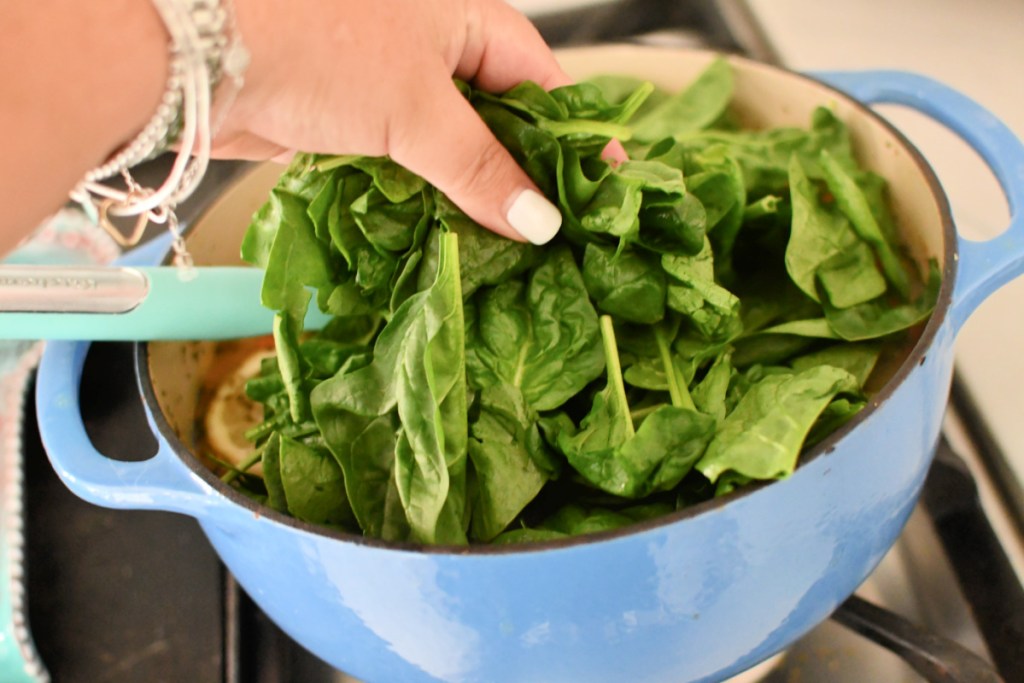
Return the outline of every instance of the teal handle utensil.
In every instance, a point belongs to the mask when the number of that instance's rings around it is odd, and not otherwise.
[[[222,339],[256,336],[271,333],[274,313],[260,305],[263,270],[246,267],[199,267],[186,271],[170,266],[136,267],[66,267],[0,266],[0,339],[90,340],[99,341]],[[311,306],[305,322],[307,329],[319,329],[330,317]]]

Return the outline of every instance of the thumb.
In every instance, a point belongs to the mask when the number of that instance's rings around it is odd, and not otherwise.
[[[562,218],[559,209],[545,198],[448,78],[441,83],[422,83],[418,106],[407,117],[394,121],[388,132],[388,152],[395,161],[423,177],[442,191],[471,218],[497,233],[515,239],[544,245],[558,233]]]

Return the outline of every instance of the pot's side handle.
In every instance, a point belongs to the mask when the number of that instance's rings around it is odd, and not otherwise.
[[[980,303],[994,291],[1024,272],[1024,145],[1010,129],[993,114],[970,98],[931,78],[907,72],[882,70],[857,72],[818,72],[810,75],[868,104],[889,103],[907,106],[927,115],[956,133],[985,160],[1000,184],[1009,204],[1010,222],[1008,229],[996,238],[981,242],[958,236],[959,271],[953,297],[951,316],[955,329],[959,328]]]
[[[175,457],[165,442],[159,439],[158,453],[146,461],[126,462],[111,460],[96,450],[86,432],[82,417],[79,396],[83,367],[89,344],[82,342],[61,341],[47,343],[38,368],[36,396],[37,420],[45,449],[56,472],[68,488],[81,498],[105,507],[118,508],[167,510],[198,516],[220,497],[207,495],[209,489]],[[118,265],[145,265],[159,263],[170,249],[172,237],[169,233],[162,233],[141,246],[126,253],[116,261]]]
[[[198,517],[218,504],[219,496],[210,495],[210,487],[176,458],[168,445],[160,438],[158,452],[145,461],[129,462],[110,459],[95,449],[86,431],[81,412],[79,392],[85,358],[89,347],[86,342],[48,342],[38,369],[36,403],[40,435],[49,458],[55,470],[67,487],[80,497],[92,503],[110,508],[153,509],[179,512]]]

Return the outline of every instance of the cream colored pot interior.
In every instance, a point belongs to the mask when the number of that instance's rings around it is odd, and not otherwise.
[[[897,134],[866,111],[860,105],[813,81],[772,67],[740,59],[733,59],[736,84],[734,110],[750,127],[808,126],[815,106],[830,106],[852,131],[858,158],[864,165],[889,180],[892,207],[908,248],[923,265],[930,257],[944,263],[943,206],[920,161]],[[284,167],[269,164],[261,166],[229,190],[193,228],[187,243],[199,265],[238,265],[240,243],[251,217],[267,196]],[[560,51],[560,60],[569,73],[578,79],[599,74],[629,74],[648,79],[659,86],[675,90],[685,86],[715,57],[709,53],[628,46],[608,46]],[[201,379],[214,361],[211,342],[163,342],[149,344],[150,371],[160,407],[171,425],[186,445],[195,445],[195,422]]]

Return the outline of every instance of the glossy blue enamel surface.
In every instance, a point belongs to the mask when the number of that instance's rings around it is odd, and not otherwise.
[[[1012,196],[1013,227],[992,246],[964,249],[956,281],[946,284],[946,298],[926,331],[923,344],[870,412],[787,479],[673,520],[623,533],[532,550],[433,552],[392,548],[313,533],[301,525],[258,513],[225,496],[212,482],[177,456],[163,432],[159,454],[146,463],[114,463],[95,451],[83,435],[77,390],[87,344],[67,342],[49,345],[40,368],[37,401],[43,439],[56,470],[74,492],[100,505],[175,510],[197,517],[223,560],[257,603],[296,640],[333,665],[367,681],[548,682],[682,682],[722,680],[780,650],[821,621],[865,579],[898,536],[917,499],[938,436],[950,380],[955,332],[965,316],[993,289],[1022,271],[1024,247],[1021,243],[1022,148],[1016,139],[964,133],[977,111],[940,87],[937,95],[905,96],[900,99],[937,116],[979,148]],[[845,82],[833,73],[828,79],[869,101],[890,100],[905,88],[923,88],[915,76],[887,75],[885,97],[874,95],[855,76]],[[150,414],[153,429],[162,422]]]

